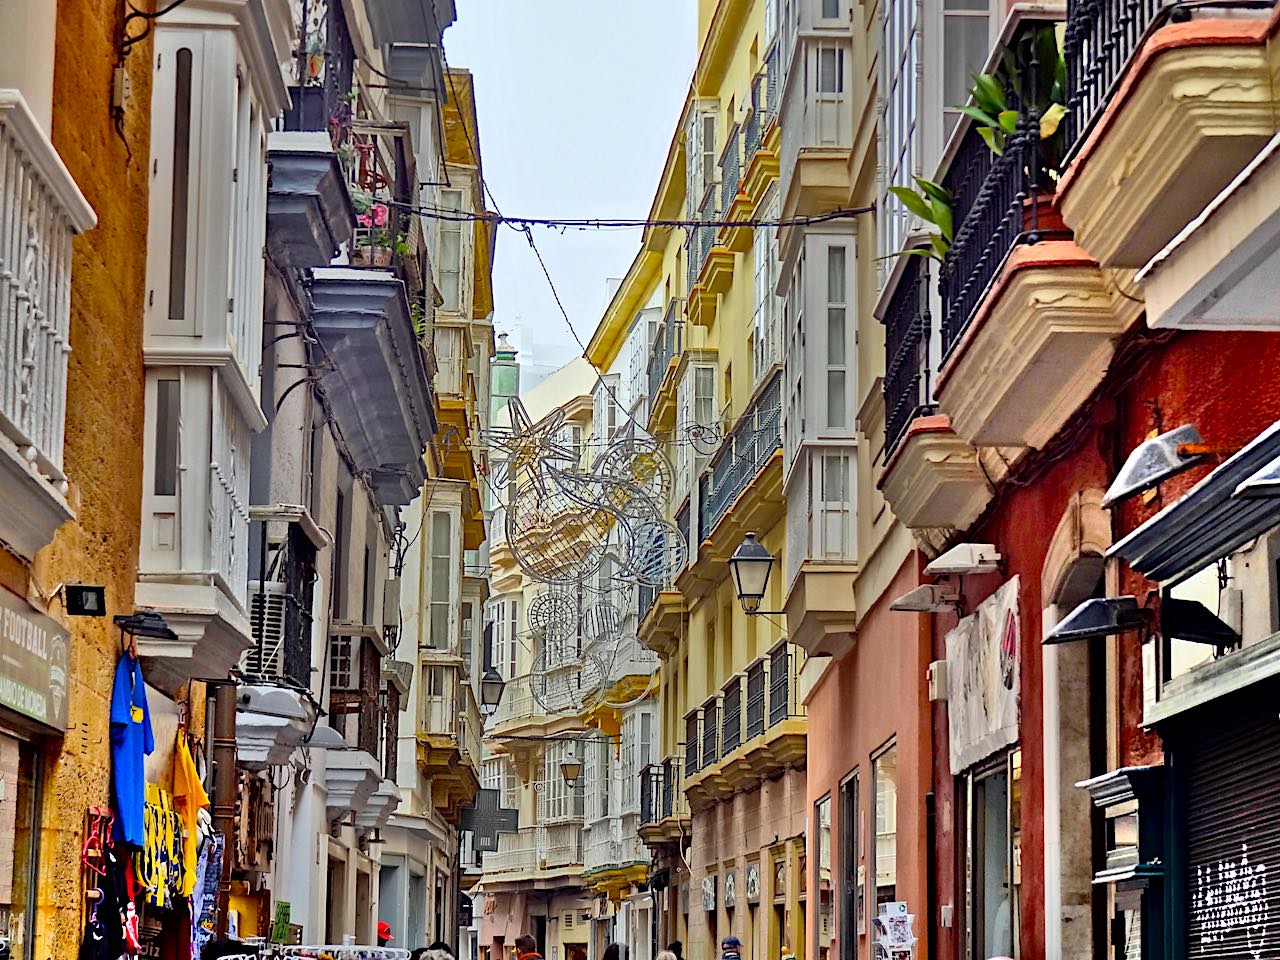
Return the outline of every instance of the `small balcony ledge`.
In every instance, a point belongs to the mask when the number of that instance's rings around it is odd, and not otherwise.
[[[342,244],[351,240],[355,225],[355,216],[342,171],[326,132],[289,131],[270,133],[268,140],[268,161],[270,165],[270,182],[267,213],[267,245],[273,260],[282,267],[305,268],[328,264]]]
[[[895,515],[906,527],[913,530],[964,530],[976,520],[993,496],[992,486],[984,473],[975,448],[957,435],[947,415],[928,415],[913,419],[885,466],[878,484]]]
[[[172,640],[137,638],[138,655],[147,660],[147,682],[170,695],[192,678],[224,678],[252,644],[251,625],[246,611],[218,574],[149,572],[140,574],[135,589],[135,602],[138,607],[155,609],[177,636]]]
[[[338,820],[349,812],[361,810],[371,799],[383,783],[377,759],[365,750],[354,749],[328,752],[325,771],[326,805],[329,817]]]
[[[326,266],[312,271],[310,290],[314,328],[328,360],[317,371],[358,471],[369,473],[377,499],[385,506],[404,506],[416,498],[426,477],[423,455],[429,438],[437,429],[423,352],[413,331],[403,283],[388,271]]]
[[[354,818],[355,826],[362,829],[371,829],[384,827],[401,802],[400,792],[395,782],[385,778],[380,783],[362,809],[357,810]]]
[[[236,742],[238,763],[245,769],[259,771],[286,764],[296,748],[300,747],[311,732],[316,716],[314,703],[298,690],[276,685],[242,685],[237,689]]]
[[[1206,18],[1168,25],[1155,32],[1132,60],[1119,87],[1077,153],[1058,187],[1062,213],[1077,242],[1104,267],[1140,268],[1146,264],[1238,174],[1275,132],[1276,100],[1272,80],[1269,19],[1257,18]]]
[[[1014,247],[992,287],[939,371],[936,395],[957,437],[974,446],[1044,447],[1101,382],[1110,363],[1116,339],[1141,315],[1141,304],[1120,294],[1086,253],[1070,240],[1050,240]]]
[[[808,656],[823,655],[841,656],[851,648],[856,634],[857,622],[854,583],[859,568],[857,562],[839,562],[804,560],[788,590],[785,607],[791,640],[806,651]]]

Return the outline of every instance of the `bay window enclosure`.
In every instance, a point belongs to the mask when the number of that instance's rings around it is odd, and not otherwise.
[[[966,830],[966,868],[968,957],[983,958],[995,956],[1018,957],[1020,828],[1019,819],[1021,760],[1020,751],[1016,749],[964,773],[962,783]]]
[[[452,632],[452,611],[456,600],[455,582],[458,560],[454,553],[456,546],[453,517],[449,511],[432,510],[430,515],[429,540],[429,566],[425,573],[427,589],[428,616],[427,645],[434,649],[453,651],[454,647]]]
[[[759,384],[776,363],[780,362],[780,327],[782,312],[782,301],[776,294],[779,274],[777,228],[772,226],[760,226],[753,229],[753,249],[754,303],[751,342],[755,386]],[[777,193],[773,191],[763,204],[765,220],[777,220],[779,207]]]
[[[444,312],[459,313],[464,308],[463,288],[470,251],[470,231],[463,228],[469,226],[462,217],[453,218],[443,217],[438,219],[437,256],[438,287],[443,301],[439,309]],[[463,190],[454,188],[440,189],[440,207],[447,211],[468,212],[466,196]]]
[[[492,664],[506,682],[517,676],[518,656],[520,641],[518,630],[520,601],[518,595],[496,597],[488,602],[485,612],[492,624]]]
[[[713,363],[694,362],[687,366],[677,388],[677,458],[673,502],[679,502],[688,495],[709,454],[713,451],[718,441],[719,424],[716,409],[716,368]]]
[[[572,788],[566,783],[560,767],[561,762],[573,752],[581,761],[583,745],[564,740],[548,741],[544,756],[543,779],[535,785],[538,792],[536,813],[539,824],[574,819],[582,820],[585,815],[585,777],[580,777]]]

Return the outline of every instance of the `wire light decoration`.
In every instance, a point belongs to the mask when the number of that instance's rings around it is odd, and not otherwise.
[[[624,708],[651,694],[656,658],[637,640],[631,614],[636,611],[637,589],[668,589],[687,559],[688,546],[683,533],[663,516],[672,489],[673,469],[659,442],[639,431],[633,421],[620,429],[589,465],[583,463],[576,447],[564,442],[565,416],[560,409],[534,423],[519,398],[509,399],[511,429],[490,432],[491,466],[495,489],[506,493],[504,537],[523,574],[548,588],[527,605],[526,620],[536,653],[529,683],[536,702],[548,714],[577,714],[601,704]],[[628,676],[649,676],[648,684],[620,683]]]

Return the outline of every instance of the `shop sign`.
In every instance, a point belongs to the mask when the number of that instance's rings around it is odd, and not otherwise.
[[[723,888],[724,906],[728,909],[733,909],[736,905],[736,869],[729,869],[725,872]]]
[[[702,894],[703,908],[705,912],[714,912],[716,909],[716,896],[717,878],[714,873],[703,878],[702,883]]]
[[[274,914],[270,939],[270,943],[283,944],[290,943],[289,932],[291,913],[291,902],[281,900],[276,902],[274,909]]]
[[[945,645],[948,668],[948,708],[951,773],[956,775],[1018,740],[1018,717],[1020,621],[1018,607],[1019,578],[1014,576],[946,635]]]
[[[748,904],[758,904],[760,900],[760,865],[758,861],[747,864],[745,877],[746,899]]]
[[[61,626],[4,589],[0,589],[0,704],[61,732],[67,729],[69,635]]]

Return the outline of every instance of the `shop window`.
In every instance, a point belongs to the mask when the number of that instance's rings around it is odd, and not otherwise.
[[[964,774],[964,798],[967,816],[967,868],[969,957],[1018,957],[1018,937],[1020,834],[1019,814],[1021,759],[1019,750],[1001,756],[997,761]]]
[[[872,760],[874,845],[872,854],[876,905],[897,900],[896,845],[897,822],[897,777],[896,744],[891,744]]]
[[[826,796],[815,804],[814,831],[817,842],[816,884],[817,904],[817,932],[813,955],[815,960],[828,960],[834,925],[834,910],[832,874],[831,827],[831,796]]]

